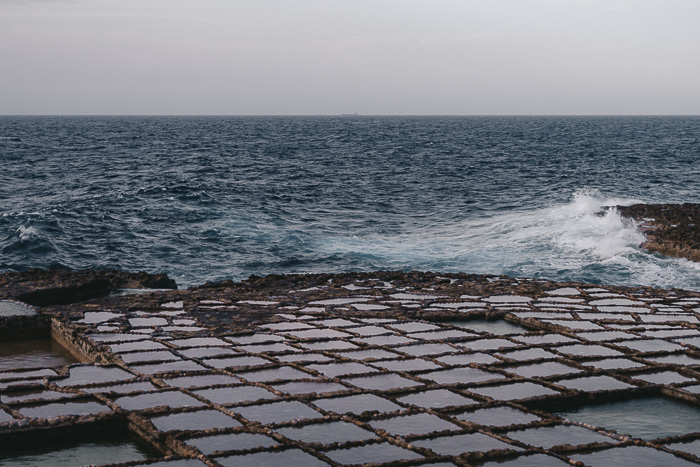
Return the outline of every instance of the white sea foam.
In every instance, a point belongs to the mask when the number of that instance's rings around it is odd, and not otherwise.
[[[566,204],[531,210],[514,211],[485,218],[467,219],[450,225],[430,226],[396,236],[347,237],[327,239],[320,247],[329,252],[371,257],[384,267],[426,269],[444,271],[504,274],[523,277],[543,277],[558,280],[579,280],[588,282],[700,289],[700,265],[681,259],[663,257],[649,253],[639,247],[645,238],[633,221],[623,218],[613,206],[640,203],[639,199],[605,198],[595,191],[581,191],[574,194],[572,201]]]
[[[616,208],[609,208],[602,216],[600,211],[610,206],[634,204],[635,200],[614,199],[610,200],[601,200],[596,193],[588,192],[579,192],[574,197],[573,202],[561,207],[554,208],[545,213],[541,227],[544,240],[549,236],[545,229],[551,228],[551,242],[560,248],[582,254],[592,254],[603,260],[634,251],[644,241],[644,237],[634,222],[621,217]]]
[[[20,225],[16,231],[21,241],[26,241],[31,240],[39,236],[37,230],[32,226],[27,227]]]

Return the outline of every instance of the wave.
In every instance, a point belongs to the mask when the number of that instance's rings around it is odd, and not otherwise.
[[[18,235],[19,239],[23,241],[27,241],[35,239],[39,237],[37,230],[32,226],[25,226],[21,225],[17,228],[16,232]]]
[[[641,203],[640,200],[628,198],[605,198],[596,190],[578,190],[569,203],[537,209],[512,211],[483,218],[469,218],[447,225],[428,225],[413,231],[394,236],[376,235],[361,237],[345,237],[325,238],[320,241],[318,247],[327,252],[362,257],[374,264],[401,269],[430,269],[438,271],[503,274],[519,277],[533,277],[557,280],[574,280],[601,284],[638,285],[700,289],[700,265],[681,259],[663,257],[643,250],[640,246],[644,239],[635,222],[622,217],[614,206]]]
[[[544,217],[543,230],[539,236],[557,246],[564,252],[569,251],[584,255],[591,255],[602,260],[609,260],[615,257],[639,251],[638,246],[645,240],[634,221],[622,217],[614,206],[623,206],[641,203],[641,200],[618,198],[602,199],[598,191],[582,190],[575,194],[572,202],[564,206],[551,209]],[[549,239],[547,233],[552,232]]]

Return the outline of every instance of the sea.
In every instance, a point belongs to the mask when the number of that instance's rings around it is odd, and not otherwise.
[[[131,271],[166,272],[181,288],[224,279],[243,280],[251,275],[390,270],[479,273],[604,284],[700,290],[700,264],[650,253],[640,248],[644,238],[635,223],[621,218],[614,205],[700,202],[700,117],[376,117],[372,116],[264,117],[2,116],[0,122],[0,271],[22,271],[32,268],[112,268]]]

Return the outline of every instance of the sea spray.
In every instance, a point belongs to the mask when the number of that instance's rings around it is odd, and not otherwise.
[[[637,247],[644,241],[644,237],[633,221],[621,217],[615,206],[620,205],[629,205],[641,202],[637,200],[615,198],[611,199],[604,199],[598,191],[585,189],[574,194],[572,203],[552,209],[544,219],[554,234],[551,240],[553,244],[565,250],[569,249],[578,254],[595,256],[603,260],[637,251]]]
[[[573,280],[597,283],[620,283],[622,277],[631,284],[665,287],[680,286],[696,289],[700,284],[700,279],[695,271],[700,266],[681,259],[667,258],[647,252],[639,247],[645,238],[633,221],[623,218],[613,206],[636,203],[637,199],[607,198],[590,190],[581,190],[574,193],[569,203],[539,209],[515,211],[483,218],[467,219],[454,224],[422,229],[393,236],[380,235],[327,238],[318,245],[328,254],[360,257],[397,269],[421,269],[441,271],[503,274],[521,277],[537,277],[561,280]]]

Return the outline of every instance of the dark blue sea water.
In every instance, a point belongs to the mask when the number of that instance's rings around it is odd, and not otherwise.
[[[664,258],[637,248],[643,237],[613,211],[603,216],[595,215],[607,204],[700,202],[700,118],[690,117],[0,117],[0,270],[23,270],[29,268],[113,268],[169,273],[182,287],[224,278],[241,279],[253,274],[358,271],[392,269],[487,273],[616,284],[700,289],[700,265],[683,260]]]

